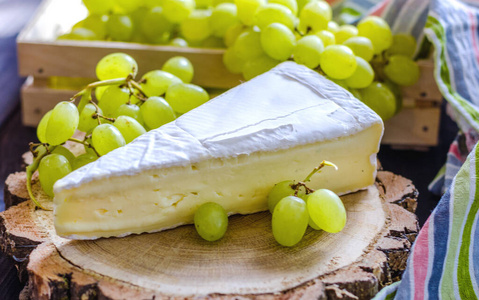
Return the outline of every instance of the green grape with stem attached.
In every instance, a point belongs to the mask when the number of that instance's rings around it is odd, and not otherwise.
[[[364,89],[360,90],[362,101],[374,111],[385,121],[393,117],[396,111],[396,103],[395,96],[387,86],[381,83],[377,82],[373,82],[371,85]]]
[[[47,124],[45,132],[45,136],[46,142],[52,145],[59,145],[63,143],[72,137],[79,124],[79,114],[76,106],[70,102],[64,101],[57,104],[52,111]]]
[[[48,196],[52,197],[54,196],[53,187],[56,181],[62,178],[71,172],[72,170],[71,166],[68,160],[63,156],[59,154],[51,154],[42,158],[39,165],[38,169],[39,179],[41,186],[44,191]]]
[[[174,27],[173,25],[167,18],[163,8],[159,6],[151,9],[144,15],[140,26],[141,32],[150,43],[157,44],[165,44],[170,39],[171,33]]]
[[[403,55],[412,58],[414,54],[417,47],[417,44],[415,39],[412,35],[404,33],[401,33],[393,35],[393,41],[391,46],[386,50],[386,54],[389,56],[394,55]]]
[[[237,8],[235,4],[231,3],[221,3],[213,9],[210,20],[210,25],[214,36],[218,37],[223,38],[230,27],[234,26],[239,23],[237,15]]]
[[[256,57],[246,62],[243,68],[242,74],[245,79],[249,80],[255,77],[268,71],[281,62],[266,55],[262,55],[257,57]]]
[[[114,14],[109,17],[106,23],[106,32],[108,37],[115,41],[130,41],[133,33],[133,23],[131,19],[128,15]]]
[[[43,116],[39,123],[36,131],[38,140],[42,143],[47,143],[46,136],[46,130],[50,116],[51,116],[52,110],[50,110]]]
[[[358,30],[355,26],[351,25],[343,25],[338,28],[338,30],[335,34],[336,43],[338,44],[342,44],[343,43],[349,39],[358,35]]]
[[[239,35],[234,44],[233,47],[235,55],[245,61],[249,61],[265,53],[262,49],[260,38],[260,33],[253,28],[245,31]]]
[[[274,209],[279,201],[284,198],[288,196],[294,196],[295,190],[292,186],[296,183],[292,180],[285,180],[275,184],[269,193],[267,198],[268,202],[268,208],[271,213],[273,213]],[[305,197],[306,193],[304,187],[300,187],[297,192],[296,196],[301,198]]]
[[[272,23],[280,23],[284,25],[290,29],[290,30],[294,30],[295,24],[295,17],[291,11],[286,7],[280,4],[272,3],[268,3],[258,8],[255,14],[254,20],[254,24],[262,30],[267,26]]]
[[[120,116],[128,116],[134,119],[141,124],[143,124],[144,123],[141,115],[140,108],[138,105],[132,104],[122,104],[117,110],[114,115],[115,119],[116,118]]]
[[[187,41],[185,39],[177,37],[177,38],[172,39],[169,44],[169,45],[173,46],[182,47],[187,47],[189,46]]]
[[[192,13],[195,8],[195,0],[163,0],[162,5],[165,15],[168,20],[173,23],[181,23]]]
[[[209,100],[209,95],[204,89],[199,86],[193,84],[179,83],[170,86],[167,91],[165,99],[176,113],[183,114],[203,104]]]
[[[334,45],[336,43],[335,36],[333,33],[327,30],[321,30],[315,33],[315,35],[319,37],[322,41],[325,48],[326,47],[330,45]]]
[[[263,29],[260,34],[260,41],[263,49],[266,54],[272,58],[280,61],[284,61],[288,59],[292,54],[294,48],[296,44],[296,40],[294,34],[289,28],[284,25],[280,23],[272,23]]]
[[[293,58],[296,63],[302,64],[312,69],[316,68],[320,64],[320,60],[321,54],[324,50],[324,46],[321,39],[315,35],[307,35],[298,40],[293,52]]]
[[[140,112],[146,126],[149,130],[155,129],[159,127],[176,119],[176,115],[171,107],[163,98],[154,96],[147,99],[140,108]]]
[[[239,35],[245,30],[245,26],[243,24],[239,23],[228,28],[225,34],[224,39],[224,43],[226,47],[232,47],[234,44]]]
[[[130,98],[130,91],[126,88],[111,85],[104,92],[100,100],[99,101],[98,106],[102,109],[103,115],[109,117],[113,117],[115,112],[121,105],[129,102]]]
[[[346,210],[340,198],[332,191],[325,189],[320,189],[308,195],[307,202],[307,208],[310,218],[318,227],[327,232],[334,233],[340,232],[345,226],[347,219]]]
[[[229,48],[224,52],[223,57],[223,62],[225,66],[231,73],[238,74],[242,73],[244,67],[245,61],[237,56],[233,48]]]
[[[352,50],[346,46],[340,45],[330,45],[323,51],[320,57],[320,65],[322,70],[330,77],[336,79],[345,79],[349,77],[353,74],[356,69],[357,65],[356,58]]]
[[[143,92],[149,97],[154,96],[162,96],[167,90],[169,86],[173,84],[182,83],[181,79],[171,73],[160,70],[154,70],[144,74],[140,82],[141,87]]]
[[[162,67],[162,71],[168,72],[176,76],[181,79],[185,83],[189,83],[192,81],[194,74],[194,69],[192,63],[186,58],[181,56],[177,56],[171,58],[166,61]]]
[[[266,4],[266,0],[236,0],[234,1],[237,7],[237,14],[240,21],[245,25],[249,26],[253,26],[254,22],[254,17],[256,12],[258,8]]]
[[[298,27],[299,31],[306,34],[310,31],[315,32],[329,28],[328,27],[328,23],[332,18],[332,10],[330,6],[327,2],[323,1],[312,1],[307,3],[304,7],[300,12],[299,17],[299,25]]]
[[[373,58],[374,54],[374,49],[372,43],[368,38],[360,36],[356,36],[350,38],[346,40],[343,44],[344,45],[351,49],[355,55],[360,57],[367,61],[368,63]]]
[[[386,66],[384,66],[384,74],[393,82],[401,86],[409,86],[415,84],[419,80],[420,72],[419,67],[416,62],[409,57],[402,55],[393,55],[388,58]]]
[[[185,39],[191,42],[199,42],[204,40],[209,37],[212,33],[212,26],[210,25],[210,21],[212,14],[212,9],[197,9],[192,12],[187,19],[184,20],[181,24],[181,33]]]
[[[80,118],[78,128],[81,131],[85,132],[89,132],[95,128],[98,124],[98,117],[96,116],[97,112],[97,109],[94,104],[88,103],[84,108],[80,114]],[[98,110],[98,114],[103,115],[103,111],[99,107]]]
[[[299,242],[305,234],[309,221],[308,209],[305,202],[300,198],[293,196],[287,196],[278,202],[274,209],[272,217],[272,230],[275,240],[281,245],[289,247],[293,246]]]
[[[98,63],[96,67],[96,74],[99,80],[106,80],[120,78],[126,78],[130,73],[135,77],[138,71],[138,66],[135,60],[130,56],[126,54],[122,53],[112,53],[102,58]]]
[[[55,147],[55,149],[50,153],[58,154],[64,156],[68,161],[71,165],[75,158],[74,154],[68,149],[65,147],[61,145],[59,145]]]
[[[136,120],[128,116],[120,116],[118,117],[117,117],[113,124],[121,133],[125,140],[126,144],[130,143],[132,141],[139,136],[145,133],[146,133],[146,131],[142,125]]]
[[[80,155],[75,158],[74,159],[71,165],[72,166],[72,170],[75,170],[92,162],[97,160],[99,158],[96,155],[88,153],[85,153]]]
[[[360,88],[365,88],[373,82],[374,78],[374,70],[368,62],[362,58],[358,56],[356,56],[357,67],[353,74],[345,80],[348,87],[359,89]]]
[[[298,13],[298,4],[296,0],[269,0],[268,3],[274,3],[282,5],[286,7],[296,16]]]
[[[386,21],[379,17],[375,16],[368,16],[359,22],[357,26],[359,36],[363,36],[369,38],[372,43],[374,48],[375,54],[381,53],[392,45],[393,37],[389,26]]]
[[[94,128],[92,135],[92,143],[94,148],[100,155],[104,155],[108,153],[113,150],[123,146],[126,144],[125,140],[120,131],[114,126],[110,124],[102,124]]]
[[[226,212],[222,206],[216,203],[212,202],[208,202],[201,205],[196,211],[194,217],[194,222],[196,230],[201,237],[205,240],[210,242],[218,240],[222,238],[226,232],[228,225],[228,217]]]
[[[100,1],[96,0],[82,0],[84,4],[88,10],[91,14],[97,14],[101,15],[108,14],[113,11],[113,8],[114,4],[112,0],[104,0]]]

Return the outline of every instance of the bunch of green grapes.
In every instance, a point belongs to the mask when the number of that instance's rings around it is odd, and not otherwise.
[[[96,67],[96,75],[100,81],[92,83],[69,100],[60,102],[42,117],[37,129],[38,144],[31,144],[31,149],[35,157],[34,161],[27,169],[27,187],[36,205],[40,206],[31,193],[31,175],[38,169],[40,183],[45,193],[52,197],[54,183],[72,171],[92,162],[111,151],[131,142],[141,135],[176,119],[177,115],[185,113],[209,100],[209,95],[203,88],[190,83],[195,72],[190,60],[179,56],[171,58],[165,62],[161,70],[154,70],[145,74],[138,82],[134,80],[138,71],[138,65],[132,57],[123,53],[114,53],[106,56],[99,61]],[[75,157],[63,144],[68,141],[83,144],[86,152]],[[84,132],[84,139],[79,139],[72,137],[76,131]],[[96,101],[91,97],[94,92]]]

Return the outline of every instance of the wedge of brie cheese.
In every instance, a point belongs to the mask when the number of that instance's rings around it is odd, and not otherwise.
[[[310,69],[291,62],[285,62],[272,70],[232,89],[172,122],[141,136],[134,141],[73,172],[57,182],[54,187],[54,223],[58,235],[76,239],[91,239],[158,231],[193,222],[194,211],[203,203],[211,201],[219,203],[230,214],[246,214],[267,210],[267,195],[274,184],[284,180],[302,180],[325,159],[336,164],[339,169],[327,168],[312,177],[310,188],[328,188],[340,194],[362,189],[374,183],[376,172],[376,157],[383,132],[383,124],[379,116],[349,93]]]

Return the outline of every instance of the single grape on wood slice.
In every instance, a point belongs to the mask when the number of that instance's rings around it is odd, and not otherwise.
[[[192,81],[194,74],[194,69],[192,64],[187,58],[179,56],[175,56],[177,57],[173,57],[166,61],[162,68],[163,71],[170,73],[176,76],[180,79],[185,83],[189,83]]]
[[[101,15],[108,14],[113,11],[113,8],[114,4],[112,0],[104,0],[100,1],[96,0],[82,0],[82,1],[88,10],[91,14],[97,14]]]
[[[350,48],[356,56],[358,56],[362,58],[368,62],[373,58],[374,54],[374,49],[372,43],[368,38],[360,36],[355,36],[346,40],[346,41],[342,44]]]
[[[417,45],[415,38],[412,35],[404,33],[401,33],[393,35],[393,41],[391,47],[386,50],[386,54],[389,56],[394,55],[403,55],[412,58],[415,52]]]
[[[358,31],[358,35],[366,37],[370,39],[372,43],[374,48],[375,54],[381,53],[392,45],[393,37],[389,26],[386,21],[379,17],[375,16],[369,16],[359,22],[357,26]]]
[[[268,3],[258,8],[255,14],[254,25],[258,26],[261,31],[267,26],[272,23],[280,23],[286,26],[291,30],[294,30],[295,24],[295,17],[291,11],[291,10],[284,6],[279,4],[272,3]]]
[[[345,46],[341,45],[332,45],[325,48],[320,57],[320,65],[322,70],[330,77],[336,79],[345,79],[349,77],[353,74],[356,69],[357,65],[356,58],[352,50]]]
[[[242,59],[237,56],[233,48],[229,48],[224,52],[223,57],[223,62],[225,66],[231,73],[238,74],[242,73],[244,66],[246,62]]]
[[[330,45],[334,45],[336,43],[335,36],[333,33],[327,30],[321,30],[315,33],[315,35],[319,37],[322,41],[325,48],[326,47]]]
[[[223,38],[229,28],[239,23],[239,20],[237,16],[237,8],[235,4],[231,3],[222,3],[214,8],[210,20],[210,24],[212,31],[213,35],[217,37]]]
[[[117,148],[124,146],[126,143],[120,131],[114,126],[110,124],[101,124],[94,129],[92,133],[92,143],[94,148],[100,155],[104,155]]]
[[[47,124],[45,131],[45,136],[46,142],[52,145],[59,145],[63,143],[73,136],[74,132],[78,128],[79,120],[79,114],[76,106],[70,102],[64,101],[57,104],[52,111]]]
[[[296,41],[295,37],[293,33],[289,28],[284,25],[280,23],[272,23],[264,28],[260,34],[260,39],[262,47],[265,53],[272,58],[281,61],[285,61],[292,55],[295,44],[296,46]]]
[[[268,208],[271,213],[273,213],[274,209],[279,201],[284,198],[288,196],[293,196],[295,193],[295,189],[293,189],[293,185],[296,183],[292,180],[285,180],[287,181],[282,181],[274,185],[268,195]],[[302,198],[306,196],[306,193],[304,187],[298,189],[296,196]]]
[[[79,168],[84,166],[98,159],[99,158],[95,155],[90,153],[86,153],[79,155],[80,156],[74,158],[73,162],[71,163],[72,169],[73,170],[79,169]]]
[[[362,101],[374,111],[385,121],[393,117],[396,111],[396,102],[394,94],[383,84],[379,82],[373,82],[371,85],[364,89],[360,90]]]
[[[304,7],[300,12],[299,19],[299,31],[305,34],[310,31],[315,32],[322,30],[327,29],[328,23],[332,18],[332,10],[330,6],[327,2],[323,1],[312,1],[307,3]]]
[[[126,144],[127,144],[146,132],[144,128],[139,122],[132,118],[128,116],[121,116],[117,117],[113,124],[121,133],[125,140]]]
[[[59,154],[51,154],[42,158],[39,165],[38,170],[40,183],[45,193],[51,197],[54,197],[53,187],[56,181],[62,178],[71,172],[72,170],[71,166],[68,160],[63,156]]]
[[[296,16],[298,13],[298,5],[296,0],[269,0],[268,3],[274,3],[282,5],[286,7],[291,10],[292,14]]]
[[[347,40],[358,35],[358,30],[355,26],[349,25],[344,25],[340,26],[335,34],[336,43],[338,44],[342,44],[343,43]]]
[[[264,54],[261,44],[260,32],[252,28],[245,31],[239,35],[234,44],[233,48],[236,56],[245,61],[248,61],[253,59]]]
[[[360,88],[365,88],[369,86],[373,82],[374,78],[374,70],[368,62],[362,58],[358,56],[356,56],[357,67],[353,74],[345,80],[348,87],[359,89]]]
[[[181,84],[175,84],[170,86],[167,91],[165,100],[169,103],[173,110],[178,113],[183,114],[203,104],[209,100],[209,95],[204,89],[197,85],[191,84],[179,83]]]
[[[128,116],[136,120],[138,123],[143,124],[143,120],[140,112],[140,108],[138,105],[132,104],[122,104],[117,110],[114,115],[115,119],[116,118],[120,116]]]
[[[254,20],[255,14],[258,8],[266,4],[266,0],[235,0],[234,3],[236,4],[237,8],[237,12],[238,18],[244,25],[251,26],[254,24]]]
[[[106,32],[108,37],[115,41],[130,41],[133,33],[133,23],[131,19],[128,15],[114,14],[109,17],[106,23]]]
[[[419,79],[420,74],[419,65],[410,58],[406,56],[402,55],[394,55],[389,57],[388,61],[384,69],[384,74],[392,81],[397,84],[401,86],[409,86],[415,84]]]
[[[154,70],[145,74],[140,81],[140,84],[143,92],[145,92],[147,96],[151,97],[152,96],[162,96],[167,90],[170,85],[184,82],[180,78],[168,72],[160,70]]]
[[[163,98],[159,97],[150,97],[143,104],[140,108],[140,112],[142,117],[145,124],[149,130],[155,129],[159,127],[176,119],[176,116],[172,108]]]
[[[98,63],[96,67],[96,74],[99,80],[106,80],[120,78],[126,78],[130,73],[135,77],[138,71],[138,66],[136,61],[130,56],[126,54],[122,53],[112,53],[102,58]]]
[[[246,62],[243,68],[243,73],[242,71],[243,77],[247,80],[249,80],[255,77],[268,71],[280,63],[280,61],[274,59],[266,55],[261,55],[259,56]]]
[[[46,136],[46,130],[50,116],[51,116],[52,110],[50,110],[43,116],[38,125],[36,133],[37,133],[37,137],[41,143],[47,143]]]
[[[330,233],[336,233],[341,231],[345,226],[347,219],[346,210],[340,198],[332,191],[325,189],[320,189],[308,195],[307,202],[307,208],[311,219],[314,223],[316,225],[323,230]]]
[[[159,6],[152,8],[145,14],[141,23],[141,32],[146,38],[150,43],[157,44],[163,44],[167,42],[170,38],[171,33],[174,27],[172,23],[166,18],[166,14],[163,8]]]
[[[272,217],[272,229],[273,235],[276,241],[283,246],[291,247],[297,244],[303,237],[307,228],[309,220],[308,210],[305,202],[300,198],[293,196],[287,196],[278,202],[274,209]]]
[[[315,35],[307,35],[298,40],[296,45],[293,51],[293,58],[296,63],[302,64],[312,69],[316,68],[320,64],[320,60],[321,54],[324,50],[324,46],[321,39]]]
[[[130,98],[130,91],[126,88],[121,87],[117,86],[109,86],[104,92],[100,100],[98,105],[102,110],[103,114],[108,117],[113,117],[116,111],[121,105],[129,102]]]
[[[163,0],[162,5],[165,15],[168,20],[173,23],[181,23],[192,13],[195,8],[195,0]]]
[[[95,128],[98,124],[98,121],[96,116],[97,112],[96,108],[93,104],[89,103],[84,108],[80,114],[80,118],[78,128],[81,131],[85,132],[89,132]],[[98,112],[101,116],[103,113],[100,107],[98,111]]]
[[[192,12],[187,19],[184,20],[181,24],[181,34],[190,42],[199,42],[204,40],[209,37],[212,33],[212,27],[210,24],[210,18],[213,12],[209,9],[197,9]]]
[[[212,242],[212,241],[216,241],[222,238],[226,232],[228,225],[228,217],[224,208],[220,205],[216,203],[212,202],[208,202],[201,205],[196,211],[194,217],[194,222],[196,230],[198,233],[204,240]]]

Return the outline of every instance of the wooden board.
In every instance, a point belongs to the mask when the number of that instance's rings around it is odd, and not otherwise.
[[[308,229],[306,236],[299,245],[291,248],[282,247],[275,243],[270,230],[270,214],[266,213],[230,217],[230,225],[226,236],[218,242],[209,243],[199,239],[192,225],[158,233],[93,241],[73,241],[62,239],[55,235],[52,226],[51,212],[34,210],[29,200],[13,206],[0,215],[0,249],[9,255],[17,258],[19,268],[23,276],[28,273],[28,294],[35,299],[54,299],[68,296],[74,299],[104,297],[108,299],[131,298],[159,299],[208,298],[222,299],[245,298],[268,299],[272,298],[369,299],[386,284],[398,279],[405,266],[410,247],[418,231],[418,224],[414,213],[418,193],[410,181],[388,172],[379,171],[377,184],[364,191],[343,197],[348,213],[348,224],[342,233],[329,234]],[[6,184],[6,202],[11,205],[25,200],[24,173],[15,173],[8,178]],[[49,201],[42,196],[42,201]]]

